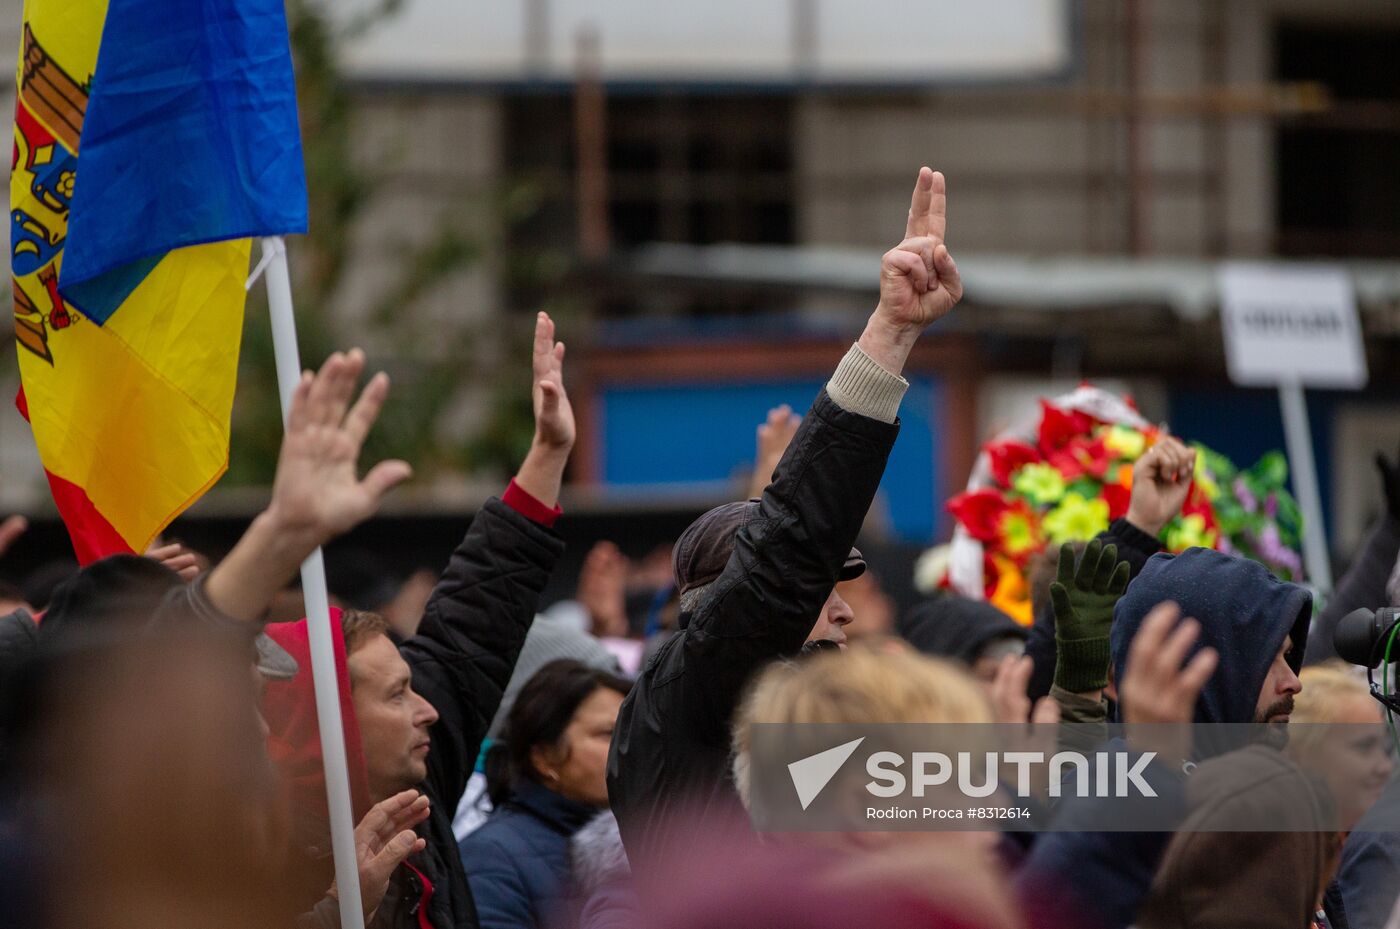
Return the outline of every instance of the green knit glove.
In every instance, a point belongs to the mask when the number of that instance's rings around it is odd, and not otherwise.
[[[1106,685],[1110,659],[1109,635],[1116,603],[1128,587],[1130,568],[1128,562],[1118,562],[1116,545],[1104,546],[1096,539],[1090,542],[1076,565],[1072,543],[1062,545],[1057,568],[1057,580],[1051,584],[1050,591],[1055,623],[1057,661],[1053,683],[1067,691],[1079,693],[1100,689]]]

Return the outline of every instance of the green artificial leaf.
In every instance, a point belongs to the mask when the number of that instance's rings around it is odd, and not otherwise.
[[[1289,471],[1286,457],[1279,451],[1275,450],[1267,453],[1246,472],[1246,478],[1253,490],[1257,485],[1265,497],[1271,491],[1282,488],[1287,481]]]
[[[1236,476],[1237,470],[1231,461],[1223,455],[1200,443],[1193,443],[1192,445],[1204,460],[1205,467],[1211,477],[1223,486]]]
[[[1102,482],[1089,477],[1082,477],[1067,485],[1066,494],[1077,493],[1087,500],[1092,500],[1101,496],[1102,490]]]
[[[1297,548],[1301,539],[1303,518],[1299,507],[1295,499],[1289,494],[1280,490],[1277,494],[1277,516],[1276,521],[1279,527],[1281,540],[1290,547]]]

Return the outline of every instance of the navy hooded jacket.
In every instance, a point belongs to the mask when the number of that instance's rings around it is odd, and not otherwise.
[[[1291,648],[1285,659],[1296,674],[1301,667],[1312,611],[1311,593],[1299,585],[1278,580],[1257,562],[1207,549],[1191,548],[1178,555],[1154,554],[1117,604],[1109,639],[1115,680],[1123,680],[1130,643],[1151,610],[1164,601],[1177,602],[1183,617],[1196,618],[1202,629],[1195,651],[1208,646],[1219,652],[1219,666],[1198,697],[1194,721],[1200,723],[1253,723],[1259,696],[1274,659],[1287,636],[1292,636]]]
[[[1311,595],[1299,585],[1279,581],[1258,563],[1211,550],[1192,548],[1178,555],[1160,554],[1152,556],[1116,606],[1110,641],[1115,681],[1123,678],[1130,644],[1149,612],[1164,600],[1178,603],[1183,617],[1194,617],[1202,627],[1197,649],[1209,645],[1220,653],[1219,665],[1197,700],[1194,722],[1252,723],[1267,673],[1286,636],[1292,636],[1292,646],[1285,658],[1296,673],[1301,666],[1311,614]],[[1041,836],[1032,849],[1023,880],[1056,887],[1092,912],[1091,919],[1110,929],[1131,926],[1148,893],[1172,832],[1054,832]],[[1093,800],[1066,799],[1057,814],[1060,829],[1096,821]],[[1171,794],[1173,802],[1184,803],[1179,785]],[[1167,785],[1154,778],[1153,784],[1165,798]]]

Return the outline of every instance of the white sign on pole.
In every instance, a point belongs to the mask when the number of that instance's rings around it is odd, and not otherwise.
[[[1227,264],[1221,268],[1220,281],[1222,325],[1230,379],[1241,386],[1276,386],[1291,383],[1306,387],[1357,388],[1366,385],[1368,374],[1351,277],[1341,268],[1290,267],[1261,264]]]
[[[1259,264],[1225,264],[1220,271],[1221,315],[1230,380],[1243,386],[1278,387],[1293,487],[1302,511],[1304,523],[1303,556],[1310,581],[1325,594],[1331,591],[1332,581],[1304,387],[1360,388],[1366,384],[1368,376],[1352,281],[1340,268],[1283,266]]]

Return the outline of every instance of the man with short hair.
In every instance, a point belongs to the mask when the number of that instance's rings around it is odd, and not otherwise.
[[[430,801],[430,814],[419,830],[427,845],[393,871],[374,925],[407,929],[463,929],[479,924],[450,822],[536,611],[539,597],[564,547],[553,528],[564,467],[575,437],[574,419],[562,381],[563,345],[554,341],[554,323],[543,312],[537,317],[534,356],[535,439],[524,463],[502,498],[489,500],[476,515],[429,600],[416,634],[396,647],[388,635],[388,623],[375,614],[336,611],[337,664],[356,818],[371,805],[410,789],[420,790]],[[308,894],[323,892],[332,875],[314,700],[309,673],[282,684],[270,684],[264,702],[274,753],[300,798],[301,821],[293,825],[301,848],[310,850]],[[271,627],[269,633],[306,667],[309,654],[306,621]],[[313,913],[318,926],[338,923],[332,901],[326,900]]]
[[[898,431],[897,409],[908,384],[899,374],[924,328],[948,313],[962,296],[962,284],[946,244],[946,186],[942,176],[925,167],[920,169],[902,242],[882,257],[879,303],[858,342],[849,351],[800,424],[760,500],[724,505],[704,515],[683,534],[673,553],[674,578],[681,593],[680,631],[655,652],[620,709],[607,768],[610,801],[633,866],[646,867],[657,852],[684,841],[681,818],[686,814],[742,813],[730,774],[730,721],[743,689],[755,672],[774,659],[797,654],[809,642],[814,649],[839,647],[852,614],[834,589],[837,581],[863,571],[863,559],[852,547],[877,488]]]
[[[480,509],[428,602],[418,633],[395,649],[377,615],[333,612],[335,654],[348,755],[364,905],[377,926],[447,929],[476,927],[477,918],[451,830],[451,817],[534,615],[538,597],[564,546],[552,526],[562,512],[557,505],[564,468],[575,437],[574,417],[562,381],[563,344],[554,342],[554,323],[543,312],[536,317],[533,394],[536,431],[529,453],[504,495]],[[386,493],[411,474],[404,461],[384,461],[357,478],[356,458],[388,392],[387,377],[377,374],[351,406],[352,389],[363,368],[362,353],[333,354],[318,376],[304,375],[294,395],[270,503],[220,565],[189,587],[180,611],[210,625],[244,635],[261,630],[268,606],[315,548],[372,516]],[[300,926],[338,926],[337,901],[323,896],[334,875],[309,657],[306,620],[267,628],[300,670],[290,681],[269,684],[262,706],[271,730],[270,747],[294,795],[295,843],[303,854],[297,905],[311,909],[299,919]],[[406,844],[404,830],[424,817],[417,844]]]

